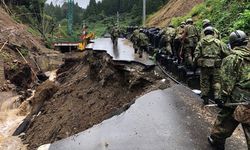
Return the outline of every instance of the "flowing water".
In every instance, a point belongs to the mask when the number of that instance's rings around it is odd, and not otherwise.
[[[20,138],[12,136],[12,135],[16,129],[27,115],[29,112],[30,108],[28,102],[34,96],[35,92],[35,91],[36,90],[32,91],[32,96],[24,101],[21,105],[19,99],[20,96],[15,94],[11,92],[0,92],[0,150],[24,150],[27,148],[23,144]],[[46,72],[46,73],[49,77],[50,82],[51,81],[55,81],[56,75],[56,70],[50,72]]]
[[[17,137],[13,137],[12,134],[28,113],[26,109],[25,111],[24,108],[27,108],[27,104],[23,104],[19,107],[17,107],[17,101],[18,103],[19,96],[12,93],[1,93],[0,96],[1,96],[0,119],[0,149],[8,150],[12,150],[25,149],[21,141],[22,140]]]

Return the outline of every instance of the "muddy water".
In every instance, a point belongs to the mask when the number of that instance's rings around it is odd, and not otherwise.
[[[55,81],[56,77],[57,73],[56,75],[57,70],[52,70],[54,71],[49,71],[45,73],[47,77],[48,75],[49,77],[50,82],[51,81]]]
[[[17,107],[17,101],[19,97],[19,96],[14,94],[10,92],[6,93],[0,93],[1,98],[0,111],[0,149],[8,150],[12,150],[21,149],[24,147],[22,144],[21,140],[17,137],[12,137],[12,134],[15,130],[19,124],[25,117],[27,113],[19,113],[22,111],[18,108]],[[20,107],[23,108],[28,108],[26,107]]]
[[[28,102],[31,98],[32,99],[35,94],[35,90],[34,90],[31,97],[26,100],[21,104],[19,104],[18,100],[20,96],[15,94],[11,92],[4,92],[0,93],[0,150],[24,150],[27,148],[23,144],[20,138],[12,136],[12,135],[16,129],[22,121],[28,114],[30,109]],[[50,82],[51,81],[55,81],[56,77],[56,73],[57,69],[49,72],[45,72],[49,77]]]

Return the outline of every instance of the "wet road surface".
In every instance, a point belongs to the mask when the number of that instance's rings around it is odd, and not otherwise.
[[[93,46],[93,50],[98,51],[106,51],[109,55],[113,57],[113,60],[118,61],[137,62],[141,63],[148,66],[154,65],[154,63],[153,61],[149,59],[149,57],[147,53],[144,53],[142,58],[140,58],[139,59],[138,54],[134,54],[134,49],[132,44],[129,40],[121,38],[118,39],[118,45],[116,50],[113,46],[113,44],[110,38],[101,38],[94,40],[94,43],[89,45],[88,48]]]
[[[82,149],[91,150],[210,150],[211,148],[207,142],[207,136],[214,120],[214,112],[207,111],[202,110],[202,103],[196,95],[182,86],[179,85],[165,90],[159,90],[151,92],[141,97],[125,112],[118,116],[115,116],[85,131],[50,145],[49,150],[78,150]],[[240,128],[234,136],[227,141],[227,150],[233,150],[237,149],[244,150],[246,149],[241,133]]]

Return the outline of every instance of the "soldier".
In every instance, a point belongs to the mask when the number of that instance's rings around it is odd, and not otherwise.
[[[186,24],[185,22],[181,22],[181,24],[176,30],[176,36],[174,40],[174,50],[176,54],[176,56],[178,59],[180,63],[182,60],[182,56],[180,56],[180,54],[183,48],[183,40],[182,40],[184,35],[185,29],[185,24]]]
[[[174,52],[173,51],[173,42],[176,35],[176,31],[173,25],[170,24],[167,28],[164,29],[165,46],[166,54],[172,56],[173,56]]]
[[[221,80],[220,75],[220,69],[221,63],[223,58],[229,55],[229,50],[226,45],[226,44],[222,42],[214,37],[214,32],[213,27],[208,27],[204,29],[204,31],[205,37],[201,39],[196,48],[194,54],[194,64],[197,64],[201,69],[200,83],[201,89],[201,94],[204,101],[204,104],[208,104],[210,98],[217,100],[221,99],[220,94],[221,87],[220,80]],[[209,95],[211,92],[211,98]]]
[[[133,44],[133,48],[135,49],[135,53],[137,53],[139,49],[138,45],[139,43],[138,44],[139,39],[138,41],[139,37],[139,33],[140,33],[139,29],[135,29],[137,30],[134,30],[132,35],[131,35],[130,39]]]
[[[115,48],[117,47],[118,41],[118,37],[119,37],[121,33],[120,34],[120,30],[118,26],[119,25],[115,25],[111,30],[110,32],[111,36],[111,39]]]
[[[211,26],[212,27],[211,21],[207,19],[204,19],[203,22],[203,31],[201,33],[201,38],[205,37],[204,33],[204,29],[207,27]],[[214,37],[220,40],[221,40],[221,35],[219,31],[215,28],[213,26],[214,32]]]
[[[193,25],[193,21],[190,17],[190,19],[187,19],[186,23],[188,24],[185,26],[184,37],[183,36],[184,44],[184,48],[182,53],[184,54],[184,62],[185,64],[189,69],[192,65],[193,67],[193,60],[192,62],[193,57],[193,53],[199,40],[199,36],[198,29]]]
[[[241,123],[245,134],[247,143],[248,149],[250,149],[250,105],[246,106],[240,105],[237,107],[227,107],[223,104],[228,102],[231,103],[243,102],[244,101],[250,102],[250,50],[247,46],[247,35],[242,31],[238,30],[230,34],[229,40],[230,44],[233,49],[231,54],[223,60],[221,68],[222,86],[222,100],[217,102],[222,109],[218,115],[211,132],[211,134],[208,138],[209,143],[215,148],[220,150],[224,150],[225,146],[225,142],[228,137],[230,137],[238,125]]]
[[[142,58],[143,51],[147,51],[148,49],[149,40],[147,36],[143,33],[143,29],[140,29],[138,38],[138,42],[139,50],[138,48],[139,52],[138,50],[139,56],[139,58]]]

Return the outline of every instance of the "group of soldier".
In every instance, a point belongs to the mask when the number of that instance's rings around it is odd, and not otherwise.
[[[217,29],[211,26],[210,20],[203,20],[203,30],[201,34],[201,38],[194,50],[193,57],[193,63],[197,65],[201,68],[200,82],[201,88],[201,95],[204,100],[204,104],[208,104],[209,98],[212,98],[218,105],[222,109],[219,113],[212,129],[211,134],[208,138],[209,143],[217,149],[225,150],[225,142],[228,137],[230,137],[239,124],[241,122],[247,141],[248,149],[250,149],[250,60],[250,50],[247,46],[248,42],[248,37],[243,31],[239,30],[232,32],[229,37],[229,45],[227,45],[220,40],[220,35]],[[238,103],[238,106],[226,106],[226,103]],[[244,106],[243,103],[248,102]],[[209,93],[213,93],[210,96]]]
[[[142,55],[144,51],[146,52],[148,51],[149,39],[143,31],[142,27],[141,29],[135,29],[133,33],[130,37],[131,42],[132,41],[134,49],[135,49],[135,53],[138,53],[139,54],[139,58],[142,58]]]
[[[221,36],[219,32],[211,23],[208,19],[203,20],[203,28],[201,33],[193,23],[191,18],[180,24],[180,26],[175,29],[173,25],[169,25],[160,31],[161,36],[160,41],[160,50],[155,53],[163,53],[170,57],[176,58],[180,64],[182,64],[191,69],[199,67],[201,70],[200,80],[201,92],[201,96],[206,106],[209,102],[209,98],[215,101],[221,109],[220,113],[219,113],[212,129],[211,134],[208,138],[209,143],[215,148],[221,150],[225,148],[225,140],[232,135],[237,126],[241,123],[247,140],[248,149],[250,149],[250,68],[250,50],[247,46],[248,42],[248,38],[245,32],[238,30],[230,34],[229,39],[229,43],[228,45],[221,41]],[[143,56],[143,51],[148,51],[149,39],[142,28],[135,28],[129,39],[132,41],[135,52],[139,54],[139,58]],[[227,106],[228,103],[236,103],[240,105]]]

